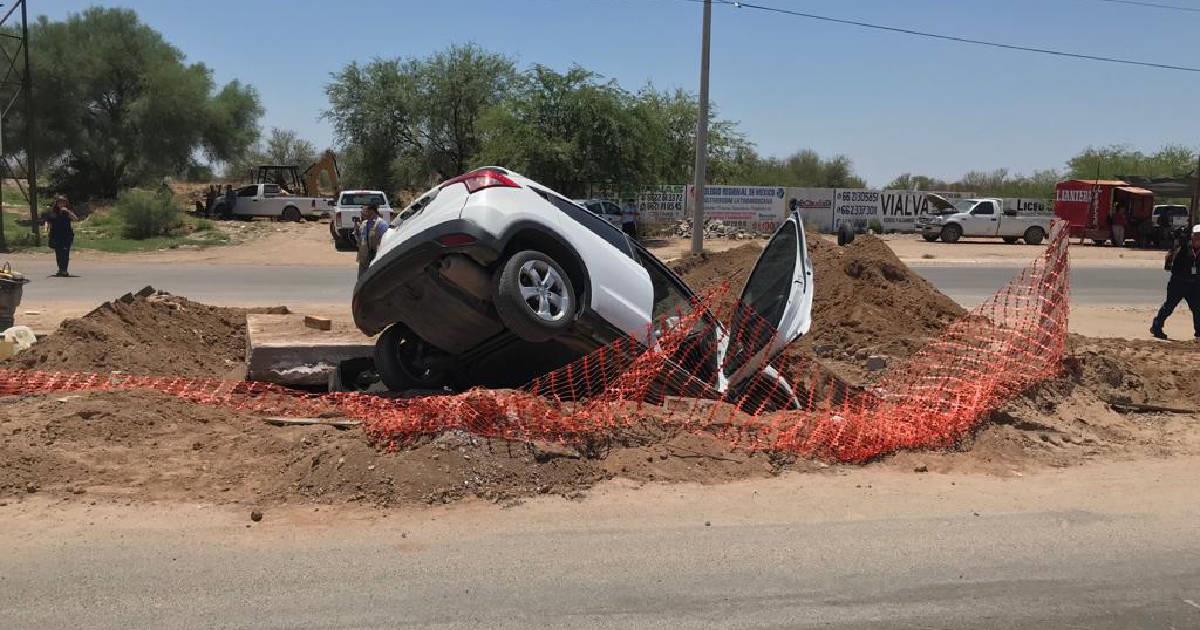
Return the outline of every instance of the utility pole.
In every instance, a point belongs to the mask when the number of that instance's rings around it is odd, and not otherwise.
[[[24,44],[24,72],[22,89],[25,107],[26,155],[26,175],[28,182],[28,197],[31,222],[35,245],[41,245],[39,224],[37,194],[37,173],[36,168],[37,158],[35,142],[35,124],[29,51],[30,43],[28,32],[27,13],[28,0],[21,0],[22,36]]]
[[[704,189],[706,181],[709,96],[709,75],[711,12],[711,0],[705,0],[703,7],[702,47],[701,58],[699,107],[696,131],[696,149],[693,196],[693,228],[691,247],[691,253],[695,255],[703,252],[704,213]]]

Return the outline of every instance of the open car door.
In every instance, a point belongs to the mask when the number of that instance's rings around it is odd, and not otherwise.
[[[758,373],[788,345],[810,329],[813,295],[813,274],[811,261],[808,256],[802,220],[794,210],[768,242],[749,277],[730,323],[728,344],[722,367],[728,384],[726,391],[736,392]]]

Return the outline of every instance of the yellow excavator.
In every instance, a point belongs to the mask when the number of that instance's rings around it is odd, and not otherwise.
[[[307,168],[302,175],[304,185],[307,195],[317,197],[323,196],[321,192],[321,175],[325,174],[332,189],[329,196],[336,196],[340,189],[339,177],[340,173],[337,165],[335,153],[331,150],[325,150],[319,159]]]

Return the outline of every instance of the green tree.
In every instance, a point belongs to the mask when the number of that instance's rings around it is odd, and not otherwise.
[[[1115,179],[1125,176],[1164,177],[1174,177],[1185,176],[1196,170],[1197,153],[1184,145],[1165,145],[1152,154],[1146,154],[1127,145],[1111,145],[1102,147],[1089,147],[1067,162],[1069,177],[1079,179],[1090,179],[1098,177],[1102,179]]]
[[[317,149],[313,143],[300,137],[298,133],[290,129],[272,128],[266,139],[246,152],[242,159],[227,164],[226,177],[239,177],[244,175],[256,166],[265,164],[284,165],[295,165],[302,169],[313,163],[317,158]]]
[[[1057,171],[1052,169],[1035,171],[1029,175],[1010,175],[1007,169],[997,169],[992,171],[969,171],[956,181],[952,182],[935,178],[905,173],[888,183],[884,188],[891,190],[909,190],[963,192],[1000,197],[1015,197],[1048,199],[1052,197],[1055,185],[1063,176]]]
[[[40,158],[51,167],[52,186],[79,196],[115,197],[121,189],[187,171],[202,153],[212,160],[227,161],[240,157],[255,141],[262,110],[254,89],[232,81],[217,91],[210,72],[203,64],[186,64],[182,53],[151,28],[141,23],[134,11],[122,9],[91,8],[58,22],[42,17],[31,27],[31,60],[36,81],[33,96],[38,113],[37,125]]]
[[[518,77],[513,62],[503,55],[487,52],[474,45],[453,46],[422,59],[376,59],[363,65],[353,62],[334,74],[326,89],[331,107],[322,115],[333,123],[336,138],[343,150],[348,182],[392,191],[402,186],[422,185],[431,178],[460,174],[481,149],[479,118],[507,94]]]
[[[491,110],[482,122],[484,145],[475,163],[503,163],[570,196],[585,195],[590,185],[625,185],[641,183],[652,161],[646,122],[635,113],[632,97],[613,82],[601,82],[596,74],[576,66],[561,74],[544,66],[535,66],[524,84],[507,100]]]

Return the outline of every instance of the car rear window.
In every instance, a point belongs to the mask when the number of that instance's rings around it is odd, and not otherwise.
[[[382,206],[389,205],[384,195],[377,193],[344,193],[341,197],[339,204],[343,206],[363,206],[371,204]]]

